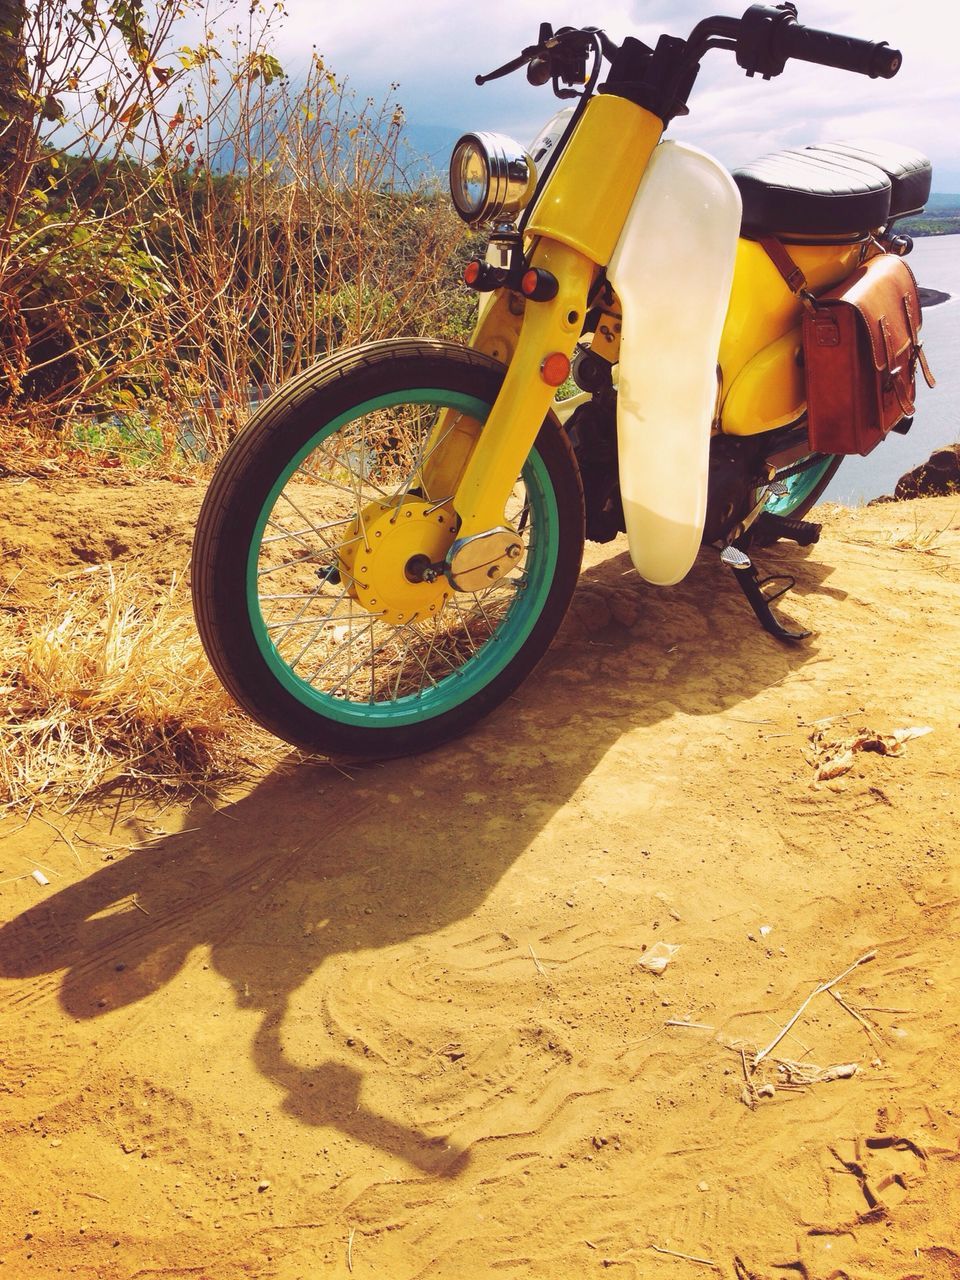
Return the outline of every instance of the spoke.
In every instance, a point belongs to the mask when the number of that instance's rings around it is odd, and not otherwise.
[[[287,502],[300,517],[309,527],[309,531],[315,534],[319,538],[325,550],[335,550],[325,538],[324,538],[320,528],[316,527],[309,518],[294,501],[285,488],[279,496]]]
[[[298,592],[293,593],[261,594],[259,598],[261,602],[267,601],[271,602],[281,600],[298,600],[303,599],[305,595],[310,593]]]
[[[362,473],[366,461],[362,447],[360,454],[360,462],[361,474],[357,477],[355,468],[349,456],[351,451],[350,444],[356,440],[356,420],[349,425],[349,430],[344,430],[331,437],[329,443],[336,442],[342,452],[338,455],[330,452],[327,441],[322,441],[315,446],[310,456],[319,455],[328,461],[331,468],[339,468],[347,472],[351,479],[357,479],[361,487],[364,482],[386,498],[386,491],[373,480]],[[341,485],[342,490],[355,496],[358,491],[352,487],[348,488]],[[337,486],[338,482],[324,478],[324,482]],[[365,433],[365,425],[360,427],[361,439]],[[301,469],[305,474],[309,474],[301,463]]]
[[[490,629],[490,624],[489,619],[484,609],[482,601],[480,597],[477,593],[472,593],[475,605],[478,609],[484,621]],[[492,627],[490,630],[490,635],[494,634]]]
[[[453,673],[458,675],[460,668],[450,660],[449,656],[443,651],[442,647],[434,647],[433,641],[431,641],[431,647],[427,656],[428,657],[435,651],[438,658],[442,659]],[[449,601],[445,601],[440,613],[435,620],[435,625],[434,640],[439,639],[439,624],[444,612],[446,609]],[[418,630],[416,634],[423,636]],[[449,632],[446,638],[450,640]]]
[[[351,523],[353,516],[345,516],[340,519],[320,526],[311,525],[309,528],[293,531],[284,530],[283,526],[271,517],[267,522],[267,525],[283,531],[273,536],[262,538],[260,543],[261,547],[291,538],[304,542],[304,535],[312,532],[317,533],[340,526]]]
[[[437,639],[440,621],[446,606],[447,602],[445,598],[439,614],[435,615],[433,631],[427,653],[425,657],[421,675],[421,679],[418,688],[418,696],[422,695],[423,691],[424,683],[423,677],[427,675],[436,687],[437,682],[429,672],[429,664]]]
[[[350,668],[346,674],[337,685],[327,691],[328,696],[333,696],[340,691],[367,659],[362,657],[354,666]],[[395,637],[391,634],[373,651],[373,655],[379,653],[391,643],[393,642]],[[371,628],[375,625],[376,619],[370,624]],[[352,644],[353,640],[347,643]]]
[[[316,563],[315,556],[317,553],[311,550],[307,554],[288,560],[276,565],[272,565],[265,568],[258,568],[257,573],[258,578],[270,574],[278,572],[284,569],[296,566],[303,566],[312,563]]]
[[[444,442],[449,435],[459,424],[463,420],[464,414],[457,414],[440,436],[428,450],[426,446],[429,440],[429,433],[427,433],[418,458],[409,478],[405,492],[408,492],[413,477],[420,473],[428,460]],[[425,498],[429,499],[429,494],[424,493]],[[445,498],[444,502],[450,500]],[[443,505],[443,502],[436,505]]]
[[[372,705],[375,701],[375,672],[376,670],[374,642],[374,633],[372,628],[370,634],[370,701]]]
[[[306,678],[306,682],[313,685],[319,675],[338,659],[342,659],[345,653],[357,640],[362,638],[367,632],[372,630],[375,626],[377,618],[373,619],[358,631],[352,631],[350,637],[344,642],[339,642],[331,654],[316,668]]]
[[[399,688],[402,677],[411,646],[410,638],[406,638],[405,642],[405,646],[400,658],[399,664],[393,684],[391,696],[393,701],[396,701],[399,695]]]
[[[421,418],[418,412],[416,425],[412,428],[418,442],[413,446],[417,451],[415,461],[402,481],[391,497],[391,501],[397,503],[397,513],[403,499],[410,491],[423,465],[425,444],[424,434],[419,428]],[[421,411],[426,406],[418,406]],[[393,520],[397,518],[395,513]]]
[[[357,500],[357,490],[327,476],[323,474],[319,479],[323,485],[348,495],[352,499]],[[372,480],[368,480],[367,484],[386,500],[389,496],[385,490]],[[336,463],[352,477],[354,473],[351,468],[342,462]],[[316,447],[316,452],[323,452],[323,445]],[[305,476],[310,474],[304,471]]]
[[[257,572],[258,578],[291,567],[322,563],[316,558],[320,553],[312,548],[306,555],[274,565],[263,568],[258,568]],[[325,548],[336,555],[340,549],[361,541],[361,537],[358,534],[355,538],[343,540],[336,548],[331,547]],[[349,583],[355,583],[357,579],[341,568],[341,577]]]
[[[260,546],[262,547],[282,540],[293,539],[306,547],[312,553],[314,549],[307,543],[305,535],[313,531],[309,528],[297,531],[291,530],[283,530],[283,526],[271,517],[267,521],[267,526],[284,531],[273,536],[261,539]]]
[[[296,626],[318,625],[320,629],[326,626],[342,625],[351,620],[350,615],[326,616],[318,622],[317,618],[306,618],[299,616],[288,622],[280,621],[266,624],[266,630],[271,632],[279,629],[284,634]]]
[[[455,594],[452,598],[468,641],[474,654],[478,651],[478,647],[474,641],[470,632],[466,619],[460,606],[459,600]]]
[[[293,661],[288,663],[289,667],[293,671],[319,635],[324,626],[333,613],[337,606],[347,594],[347,588],[344,587],[339,596],[335,598],[326,616],[318,622],[315,630],[308,639]]]
[[[317,588],[311,593],[304,595],[302,604],[299,610],[289,623],[278,622],[266,625],[268,631],[281,627],[283,628],[283,634],[294,626],[300,625],[304,622],[311,622],[315,619],[304,619],[303,615],[309,607],[320,595],[323,589],[322,584],[318,584]]]

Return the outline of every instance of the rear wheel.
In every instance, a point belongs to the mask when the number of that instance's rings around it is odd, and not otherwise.
[[[473,351],[441,343],[403,341],[373,344],[308,370],[264,404],[224,457],[201,508],[193,556],[193,592],[198,628],[211,662],[226,687],[256,720],[287,741],[312,750],[374,758],[423,749],[457,735],[509,695],[542,657],[564,615],[579,573],[583,536],[582,494],[573,453],[553,418],[544,423],[507,504],[503,519],[517,531],[522,549],[509,572],[479,592],[455,592],[441,573],[423,575],[423,567],[440,563],[457,534],[451,495],[425,492],[422,468],[443,414],[444,433],[462,423],[483,424],[501,385],[504,367]]]
[[[785,476],[782,481],[787,488],[787,493],[779,496],[772,495],[765,506],[766,512],[783,518],[800,519],[819,501],[843,460],[841,455],[825,455],[808,466],[804,466],[805,459],[783,470],[793,473]]]

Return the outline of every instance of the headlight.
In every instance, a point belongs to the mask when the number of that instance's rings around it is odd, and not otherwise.
[[[533,162],[523,147],[504,135],[486,132],[465,134],[454,147],[450,165],[450,185],[452,200],[460,216],[469,224],[476,225],[489,221],[512,221],[524,207],[532,195],[536,182],[536,172]]]

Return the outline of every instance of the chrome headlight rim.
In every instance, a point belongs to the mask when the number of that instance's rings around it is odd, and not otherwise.
[[[527,149],[506,135],[494,132],[480,131],[463,134],[452,149],[449,174],[451,198],[460,217],[472,227],[488,222],[512,222],[527,204],[536,186],[536,169]],[[482,194],[478,200],[471,200],[466,193],[466,180],[463,174],[464,163],[470,151],[481,160],[484,173]]]

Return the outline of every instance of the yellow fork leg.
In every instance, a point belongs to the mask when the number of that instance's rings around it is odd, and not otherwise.
[[[460,410],[446,409],[439,416],[424,450],[424,459],[419,482],[421,490],[430,501],[440,502],[450,499],[455,492],[481,432],[481,423],[467,417]],[[509,363],[516,346],[526,304],[520,296],[504,289],[484,297],[480,315],[470,342],[471,347],[505,364]]]
[[[501,391],[484,427],[482,448],[474,450],[457,486],[454,506],[461,520],[458,536],[464,538],[501,524],[508,499],[556,393],[556,387],[545,382],[539,373],[546,357],[560,351],[569,358],[581,331],[588,296],[596,269],[594,262],[574,248],[543,238],[534,251],[531,265],[550,271],[560,283],[557,296],[549,302],[527,302],[523,322]]]

